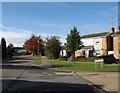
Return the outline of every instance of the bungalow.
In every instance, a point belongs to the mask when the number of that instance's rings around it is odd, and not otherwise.
[[[60,56],[63,57],[69,57],[71,55],[71,51],[67,50],[61,50],[60,52]]]

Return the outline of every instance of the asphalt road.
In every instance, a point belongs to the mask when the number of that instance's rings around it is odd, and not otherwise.
[[[20,57],[15,57],[11,60],[2,65],[2,93],[45,93],[43,92],[47,93],[60,92],[64,93],[68,92],[71,93],[75,92],[80,93],[104,93],[99,89],[97,88],[92,84],[91,83],[80,76],[71,71],[60,71],[50,68],[50,66],[47,66],[46,68],[47,63],[44,64],[39,66],[35,66],[31,65],[31,64],[34,59],[32,56],[18,56]],[[42,63],[44,63],[44,61],[47,62],[46,58],[44,57],[42,57]]]

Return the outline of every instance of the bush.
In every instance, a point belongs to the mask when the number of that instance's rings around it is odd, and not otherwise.
[[[87,62],[93,62],[98,59],[102,59],[100,58],[92,57],[86,58],[82,57],[78,57],[77,56],[76,61]]]
[[[88,60],[86,61],[91,62],[95,62],[93,61],[97,60],[102,58],[91,57],[86,59]]]
[[[109,64],[116,63],[116,60],[113,54],[112,55],[108,55],[103,57],[104,59],[104,63]]]
[[[68,61],[69,56],[63,56],[65,57],[60,57],[59,60],[64,61]]]
[[[76,57],[75,61],[76,60],[77,61],[86,62],[86,58],[82,57]]]
[[[116,59],[116,63],[119,64],[120,64],[120,59]]]

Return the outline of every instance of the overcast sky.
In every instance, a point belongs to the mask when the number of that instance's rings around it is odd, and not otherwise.
[[[2,32],[0,32],[0,36],[3,37],[5,37],[7,44],[9,43],[13,43],[15,47],[16,46],[22,46],[24,43],[26,39],[30,38],[31,34],[41,35],[44,40],[47,36],[54,35],[60,36],[60,39],[62,43],[66,42],[65,39],[70,30],[73,26],[76,26],[80,32],[81,35],[108,31],[112,25],[112,18],[114,18],[114,27],[117,28],[118,12],[118,3],[112,2],[111,3],[107,2],[108,3],[102,2],[91,3],[85,2],[87,3],[79,2],[71,2],[57,3],[49,2],[44,3],[40,2],[26,2],[28,3],[22,2],[13,3],[15,2],[7,2],[9,3],[4,2],[3,4],[2,2],[2,24],[0,24],[1,29],[2,27]]]

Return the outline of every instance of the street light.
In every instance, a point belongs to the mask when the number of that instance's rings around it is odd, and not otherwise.
[[[34,44],[33,47],[33,56],[35,53],[34,48]]]
[[[39,54],[39,39],[38,41],[38,56]]]

